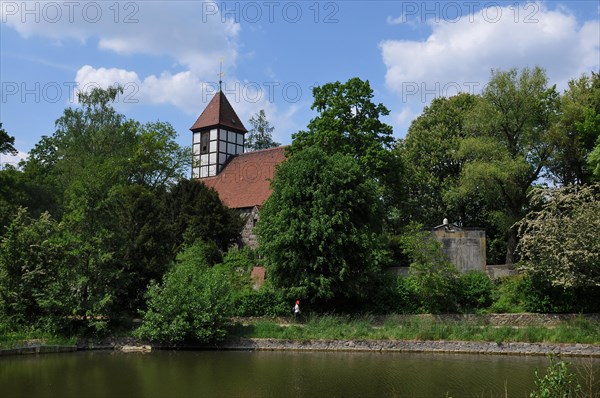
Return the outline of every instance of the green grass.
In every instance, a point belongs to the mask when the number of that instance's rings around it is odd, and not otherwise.
[[[390,318],[380,327],[369,317],[356,318],[324,315],[312,317],[302,324],[281,325],[273,321],[261,320],[254,324],[244,326],[237,324],[231,333],[237,337],[258,338],[270,338],[300,340],[325,339],[342,340],[367,340],[371,339],[392,340],[443,340],[476,341],[548,343],[571,343],[600,344],[600,323],[579,318],[552,328],[533,326],[516,328],[507,326],[497,327],[469,322],[450,322],[444,323],[415,317],[400,321]]]
[[[15,332],[4,333],[0,334],[0,349],[24,347],[23,346],[36,344],[49,345],[75,345],[77,339],[74,337],[63,337],[37,331],[22,332],[19,331]]]

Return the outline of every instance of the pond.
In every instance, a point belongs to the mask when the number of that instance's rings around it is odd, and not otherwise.
[[[543,357],[502,356],[482,355],[412,353],[249,351],[154,351],[150,353],[125,353],[109,351],[97,351],[31,356],[0,357],[0,397],[7,397],[441,397],[505,397],[505,387],[509,397],[527,397],[534,386],[534,370],[546,368],[549,359]],[[596,374],[600,369],[600,360],[594,360]],[[575,365],[587,360],[569,359]]]

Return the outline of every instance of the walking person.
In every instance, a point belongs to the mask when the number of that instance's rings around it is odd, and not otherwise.
[[[299,322],[300,318],[301,311],[300,308],[300,301],[298,300],[297,299],[293,308],[294,318],[296,322]]]

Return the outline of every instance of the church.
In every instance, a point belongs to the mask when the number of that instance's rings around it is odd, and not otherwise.
[[[259,218],[260,207],[271,194],[270,182],[274,176],[275,167],[285,160],[285,146],[249,152],[245,152],[245,139],[246,129],[223,92],[219,89],[190,129],[192,133],[193,160],[192,165],[192,177],[200,180],[207,186],[215,189],[224,205],[232,209],[237,209],[246,220],[241,236],[242,244],[254,249],[258,246],[254,228]]]

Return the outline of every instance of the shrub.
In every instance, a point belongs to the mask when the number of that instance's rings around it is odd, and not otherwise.
[[[493,302],[490,308],[490,311],[498,313],[512,313],[525,312],[525,293],[524,291],[526,282],[524,282],[525,275],[515,275],[498,279],[495,283],[495,287],[492,293]]]
[[[404,252],[411,260],[408,281],[406,281],[419,304],[420,311],[435,313],[455,311],[457,306],[457,296],[459,277],[457,269],[449,261],[441,250],[440,243],[431,238],[428,232],[422,230],[422,226],[418,224],[408,225],[406,232],[399,238]]]
[[[577,287],[567,288],[554,285],[544,277],[536,274],[523,276],[523,284],[524,306],[526,311],[533,312],[558,313],[571,312],[595,312],[600,310],[600,287]]]
[[[249,273],[256,264],[257,266],[257,260],[255,252],[251,249],[247,247],[241,248],[243,249],[231,248],[223,257],[222,263],[229,268]]]
[[[208,266],[212,266],[221,262],[222,256],[220,251],[216,243],[201,240],[197,240],[194,244],[186,246],[176,255],[176,262],[194,264],[200,267]]]
[[[235,316],[282,316],[289,315],[291,306],[288,300],[284,297],[282,293],[277,291],[270,287],[265,286],[258,290],[247,289],[234,293],[233,306],[233,312]]]
[[[149,287],[147,298],[148,309],[143,314],[143,322],[136,333],[139,337],[174,344],[180,343],[185,341],[206,343],[220,340],[225,337],[228,318],[231,314],[231,288],[227,273],[221,268],[208,268],[205,259],[192,258],[187,252],[180,259],[164,277],[161,285],[153,284]],[[192,246],[185,251],[193,252],[198,249]]]
[[[61,225],[46,212],[36,219],[30,217],[25,209],[19,209],[13,220],[0,240],[0,319],[6,324],[11,323],[15,326],[37,326],[49,331],[56,331],[69,325],[67,316],[73,308],[73,292],[69,282],[73,276],[72,265],[75,260],[72,254],[73,247],[62,238]]]
[[[402,276],[391,274],[384,274],[379,281],[373,293],[365,304],[357,309],[361,312],[365,312],[375,314],[404,313],[411,313],[418,310],[418,305],[416,305],[416,299],[413,286],[408,278]]]
[[[576,395],[581,389],[580,385],[576,384],[576,380],[575,375],[570,372],[569,365],[567,362],[561,361],[555,362],[553,358],[551,358],[551,365],[546,369],[546,374],[542,379],[539,375],[537,369],[535,373],[535,381],[536,389],[530,394],[530,398],[566,398],[575,397]]]
[[[461,276],[459,282],[459,304],[463,310],[486,308],[492,304],[492,294],[493,284],[488,275],[480,271],[469,271]]]

